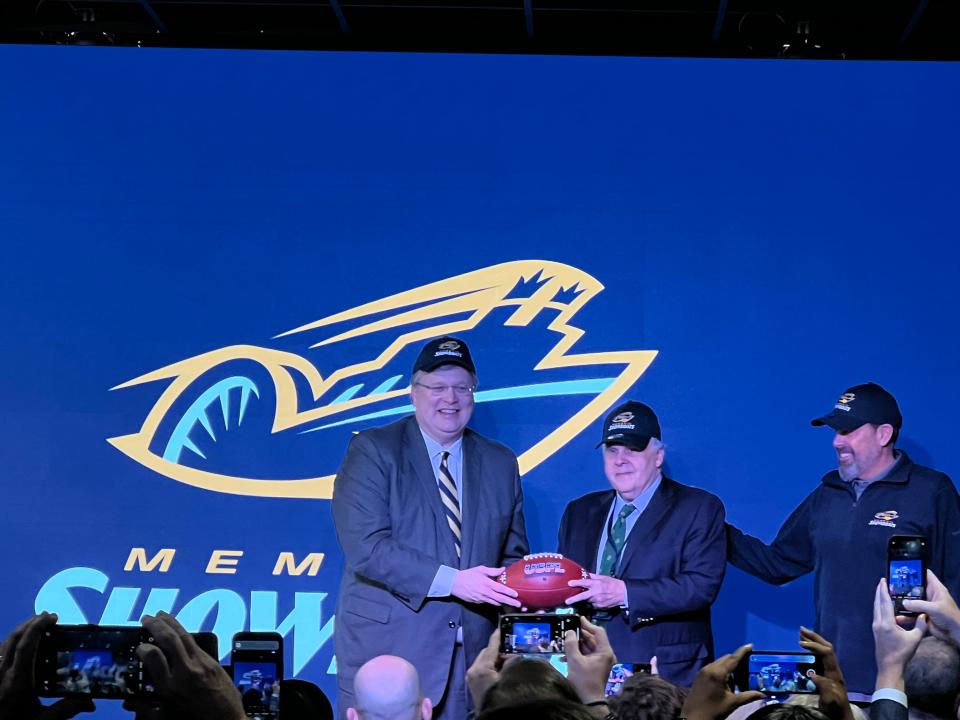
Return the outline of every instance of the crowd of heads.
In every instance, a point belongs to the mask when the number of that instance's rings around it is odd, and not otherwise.
[[[11,632],[0,645],[0,720],[65,720],[97,709],[91,696],[123,699],[123,707],[137,720],[247,720],[243,697],[226,668],[204,650],[173,616],[162,612],[155,616],[144,616],[142,624],[151,641],[136,646],[135,656],[142,665],[143,677],[149,677],[149,692],[126,692],[126,683],[112,683],[106,692],[102,686],[109,671],[111,679],[130,668],[108,667],[94,654],[78,667],[70,665],[59,688],[67,696],[48,704],[41,703],[38,683],[37,660],[42,638],[58,621],[57,615],[45,613],[29,618]],[[257,694],[257,704],[269,711],[273,700],[282,694],[286,719],[333,720],[331,704],[317,686],[300,680],[284,680],[278,683],[276,678],[252,677],[245,691]]]
[[[823,675],[811,675],[816,693],[791,695],[734,690],[729,680],[753,647],[748,644],[702,668],[691,688],[680,688],[655,674],[637,673],[622,678],[615,695],[608,696],[609,681],[616,658],[603,628],[582,617],[579,639],[572,630],[565,637],[568,674],[564,675],[542,657],[501,654],[498,630],[467,672],[467,683],[477,720],[581,720],[616,717],[621,720],[851,720],[863,718],[863,711],[849,703],[842,673],[829,641],[802,627],[799,646],[819,659]],[[928,600],[907,601],[907,609],[918,613],[913,619],[895,615],[885,580],[877,584],[873,623],[879,686],[904,690],[909,702],[909,720],[954,720],[958,715],[960,680],[960,609],[935,575],[928,574]],[[162,613],[142,620],[154,642],[138,646],[136,653],[149,671],[156,692],[149,702],[133,697],[123,704],[141,720],[242,720],[246,718],[240,694],[226,670],[204,652],[172,616]],[[45,613],[26,620],[0,645],[0,719],[57,720],[94,710],[91,700],[70,696],[51,705],[42,705],[34,688],[34,664],[41,635],[56,622],[56,616]],[[433,703],[422,694],[417,670],[402,657],[384,655],[373,658],[356,673],[354,686],[355,706],[342,710],[348,720],[431,720]],[[296,680],[284,681],[284,718],[322,720],[332,718],[331,705],[315,685]]]
[[[817,657],[820,673],[803,674],[813,692],[791,694],[768,687],[766,692],[734,690],[730,680],[752,649],[748,644],[702,668],[691,688],[680,688],[655,674],[637,673],[622,678],[615,695],[608,696],[610,671],[617,661],[602,628],[583,618],[580,638],[566,636],[568,673],[566,677],[541,656],[501,655],[498,630],[467,672],[467,684],[473,700],[476,720],[582,720],[614,717],[623,720],[843,720],[866,720],[869,711],[850,702],[842,673],[830,642],[811,630],[800,628],[799,646]],[[931,596],[914,607],[917,617],[896,616],[885,580],[877,586],[873,619],[880,688],[904,689],[908,699],[910,720],[955,720],[960,690],[960,609],[933,573],[927,578]],[[399,668],[396,658],[376,658],[360,671],[355,689],[359,708],[350,711],[350,720],[425,720],[430,717],[429,702],[420,697],[412,668]],[[368,687],[381,691],[390,666],[410,677],[401,701],[391,701],[401,712],[393,714],[365,714],[362,704],[371,707]],[[369,681],[379,665],[381,683]]]

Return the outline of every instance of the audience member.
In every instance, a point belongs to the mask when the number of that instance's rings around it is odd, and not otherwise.
[[[319,687],[312,682],[296,679],[285,679],[280,682],[281,690],[280,694],[283,700],[282,711],[283,720],[333,720],[334,716],[333,709],[329,699]]]
[[[539,672],[549,680],[557,694],[558,700],[569,696],[568,685],[581,703],[589,707],[593,717],[605,717],[609,712],[608,703],[604,691],[609,673],[616,660],[605,631],[582,616],[579,642],[574,631],[568,630],[565,634],[564,641],[568,666],[568,683],[561,683],[548,671],[540,669],[511,670],[507,675],[507,684],[513,684],[512,674],[517,673],[518,679],[526,679]],[[506,658],[499,654],[500,634],[498,629],[491,636],[487,646],[478,656],[467,672],[467,684],[476,707],[483,709],[490,707],[487,703],[487,695],[492,692],[495,699],[501,691],[493,689],[504,679]]]
[[[580,703],[569,701],[551,700],[539,701],[521,704],[496,707],[482,712],[476,716],[476,720],[594,720],[594,716],[590,713],[589,709]]]
[[[801,626],[799,644],[819,659],[823,669],[823,675],[814,675],[812,679],[817,689],[819,697],[818,708],[831,720],[854,720],[853,713],[848,697],[847,687],[832,644],[814,631]]]
[[[608,699],[603,694],[615,657],[604,628],[581,616],[580,634],[568,630],[563,639],[569,676],[565,679],[550,663],[499,655],[500,633],[496,631],[467,673],[468,686],[479,713],[476,720],[599,720],[734,720],[862,720],[847,699],[846,683],[831,643],[810,629],[801,628],[799,645],[821,661],[824,674],[811,677],[818,694],[793,695],[783,704],[764,704],[765,696],[757,691],[733,692],[728,680],[752,647],[748,644],[701,669],[688,693],[656,675],[637,674],[624,680],[620,696]],[[928,574],[928,600],[905,601],[908,611],[923,611],[916,618],[896,617],[885,578],[876,585],[873,610],[873,635],[878,674],[869,720],[953,720],[960,686],[960,608],[933,572]],[[142,622],[154,640],[136,648],[155,690],[155,699],[128,698],[123,707],[136,713],[136,720],[246,720],[240,697],[227,672],[198,646],[193,637],[168,613],[159,613],[157,617],[145,616]],[[22,623],[0,645],[0,720],[65,720],[95,709],[90,699],[69,698],[44,706],[33,689],[37,649],[44,632],[57,622],[56,615],[42,613]],[[383,654],[365,663],[356,674],[354,686],[356,705],[345,710],[348,720],[432,720],[432,702],[423,696],[416,668],[403,658]],[[319,720],[333,717],[328,701],[324,710],[293,715]],[[91,676],[114,670],[90,663]]]
[[[478,707],[481,711],[501,706],[514,705],[543,700],[581,702],[570,681],[545,660],[535,656],[528,661],[520,656],[513,656],[504,663],[498,679],[483,696],[482,703]]]
[[[193,638],[170,614],[160,612],[157,617],[145,616],[142,623],[154,638],[154,644],[142,644],[136,649],[155,688],[156,700],[152,702],[136,699],[126,700],[124,707],[135,712],[137,720],[246,720],[239,694],[225,670],[199,647]],[[42,613],[24,622],[0,645],[0,720],[64,720],[95,709],[93,702],[88,698],[65,698],[49,706],[42,705],[34,689],[34,668],[37,648],[44,631],[56,623],[57,615]]]
[[[345,710],[348,720],[432,720],[433,707],[430,698],[423,696],[416,668],[408,661],[400,657],[389,655],[380,655],[361,665],[354,678],[354,698],[356,705]]]
[[[881,578],[875,589],[872,627],[874,636],[875,652],[878,671],[875,690],[870,707],[870,720],[905,720],[908,716],[904,677],[905,666],[915,652],[927,628],[926,616],[918,616],[912,628],[901,627],[897,621],[885,578]]]
[[[960,645],[960,610],[951,594],[937,576],[931,570],[927,570],[927,600],[916,600],[908,599],[904,601],[904,608],[908,611],[925,614],[927,619],[927,629],[935,636],[945,640],[949,640],[956,645]]]
[[[565,634],[565,646],[568,665],[568,678],[584,704],[595,708],[594,713],[602,717],[608,712],[608,702],[605,695],[606,683],[611,670],[617,659],[604,629],[581,616],[579,643],[575,631],[567,630]]]
[[[823,675],[814,675],[812,679],[817,688],[819,696],[817,709],[799,705],[795,710],[777,711],[764,707],[751,714],[750,718],[766,717],[772,713],[775,720],[814,720],[818,718],[830,720],[854,720],[854,715],[847,697],[846,685],[832,645],[829,641],[806,627],[800,629],[800,645],[806,650],[817,656],[823,667]],[[764,699],[764,695],[758,691],[733,692],[729,685],[729,678],[743,658],[751,651],[753,645],[745,645],[733,653],[725,656],[703,668],[696,678],[683,706],[683,716],[689,720],[719,720],[726,717],[737,708]],[[816,716],[810,714],[811,710],[816,710]]]
[[[84,712],[92,712],[95,705],[88,699],[65,698],[49,706],[42,705],[34,690],[34,668],[37,648],[44,631],[56,624],[57,616],[45,612],[27,620],[17,627],[0,645],[0,720],[65,720]]]
[[[780,703],[771,703],[762,707],[750,715],[750,720],[829,720],[828,716],[819,708],[802,704]]]
[[[636,674],[624,680],[620,693],[610,698],[610,707],[619,720],[676,720],[680,718],[686,692],[670,682],[656,675],[646,674]]]
[[[161,611],[156,617],[144,616],[140,623],[154,637],[154,643],[140,645],[136,651],[154,685],[158,701],[157,714],[149,715],[143,706],[135,707],[132,701],[125,702],[125,707],[138,710],[138,718],[145,717],[168,720],[207,720],[214,718],[221,720],[246,720],[240,694],[234,686],[231,678],[219,663],[202,650],[187,630],[172,615]]]
[[[726,716],[725,720],[746,720],[756,712],[770,702],[774,700],[764,697],[765,698],[756,699],[737,707]]]
[[[823,668],[823,675],[815,675],[811,678],[817,690],[817,694],[800,694],[790,695],[784,703],[817,710],[818,714],[830,720],[866,720],[866,716],[858,715],[848,699],[846,684],[834,651],[833,645],[823,637],[811,630],[801,627],[799,644],[818,658]],[[754,699],[737,706],[729,716],[729,720],[743,720],[756,718],[758,712],[767,705],[763,695],[754,694]]]
[[[757,691],[748,691],[736,693],[731,689],[728,680],[740,662],[752,649],[753,645],[747,644],[732,653],[723,656],[702,668],[696,677],[683,705],[683,716],[688,720],[719,720],[726,717],[736,708],[754,701],[764,699],[764,695]]]
[[[960,678],[960,653],[955,645],[945,640],[928,635],[921,640],[913,657],[907,662],[904,673],[905,692],[908,699],[910,720],[949,720],[954,714],[954,704],[960,689],[958,682]]]
[[[818,694],[814,693],[805,693],[803,694],[795,694],[788,696],[784,702],[791,705],[801,705],[819,709],[820,703],[820,698]],[[850,709],[852,712],[854,720],[869,720],[867,713],[861,708],[854,704],[850,704]],[[733,720],[732,717],[727,720]]]

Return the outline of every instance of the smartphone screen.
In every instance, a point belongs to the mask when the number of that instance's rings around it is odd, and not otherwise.
[[[651,665],[647,663],[618,663],[613,665],[609,674],[605,688],[605,696],[610,696],[619,695],[622,690],[624,682],[630,677],[635,674],[651,674]]]
[[[149,692],[150,688],[144,681],[143,666],[135,652],[140,643],[152,640],[142,627],[79,626],[55,625],[44,633],[38,647],[35,674],[37,691],[43,697],[84,696],[95,698],[124,698]]]
[[[759,691],[769,695],[804,693],[816,693],[817,689],[811,677],[819,671],[819,664],[815,655],[806,653],[780,652],[754,652],[746,656],[745,672],[741,671],[741,677],[737,684],[743,689]]]
[[[512,614],[502,616],[500,622],[501,643],[500,652],[506,654],[541,655],[564,654],[564,633],[568,630],[575,630],[579,635],[579,616],[568,614]]]
[[[913,614],[903,608],[902,603],[904,599],[926,599],[926,539],[919,536],[892,536],[888,544],[888,585],[890,594],[895,603],[895,611],[900,614]]]
[[[239,633],[233,637],[232,666],[233,682],[240,692],[245,715],[252,720],[277,720],[280,716],[280,682],[283,678],[282,639],[278,633]]]

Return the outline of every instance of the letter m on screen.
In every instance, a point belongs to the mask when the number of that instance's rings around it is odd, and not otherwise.
[[[316,576],[326,554],[317,552],[308,554],[304,560],[297,564],[293,552],[280,552],[272,574],[276,576],[281,574],[285,571],[288,575],[297,576],[302,575],[305,570],[310,577]]]
[[[160,549],[152,558],[148,560],[145,548],[132,548],[124,566],[124,572],[131,572],[135,567],[141,572],[150,572],[159,567],[159,572],[167,572],[173,560],[176,550],[168,548]]]

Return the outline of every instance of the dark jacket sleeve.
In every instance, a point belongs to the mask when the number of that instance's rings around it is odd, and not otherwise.
[[[558,533],[557,548],[557,552],[565,556],[570,557],[569,523],[568,518],[570,511],[571,504],[568,504],[565,509],[560,522]]]
[[[780,585],[812,571],[814,567],[814,552],[809,525],[815,494],[811,494],[790,515],[771,544],[767,545],[757,538],[747,535],[732,525],[726,524],[727,559],[732,565],[769,583]]]
[[[676,574],[650,579],[624,579],[627,589],[628,604],[631,623],[641,622],[643,616],[657,616],[693,612],[710,606],[716,597],[722,582],[725,568],[724,509],[719,499],[708,494],[697,506],[686,535],[681,541],[679,570]]]
[[[951,479],[947,475],[942,475],[942,483],[936,499],[936,537],[931,544],[932,555],[929,566],[956,599],[960,596],[960,497]]]
[[[907,720],[908,716],[908,708],[895,701],[887,699],[881,699],[870,704],[869,713],[870,720]]]

